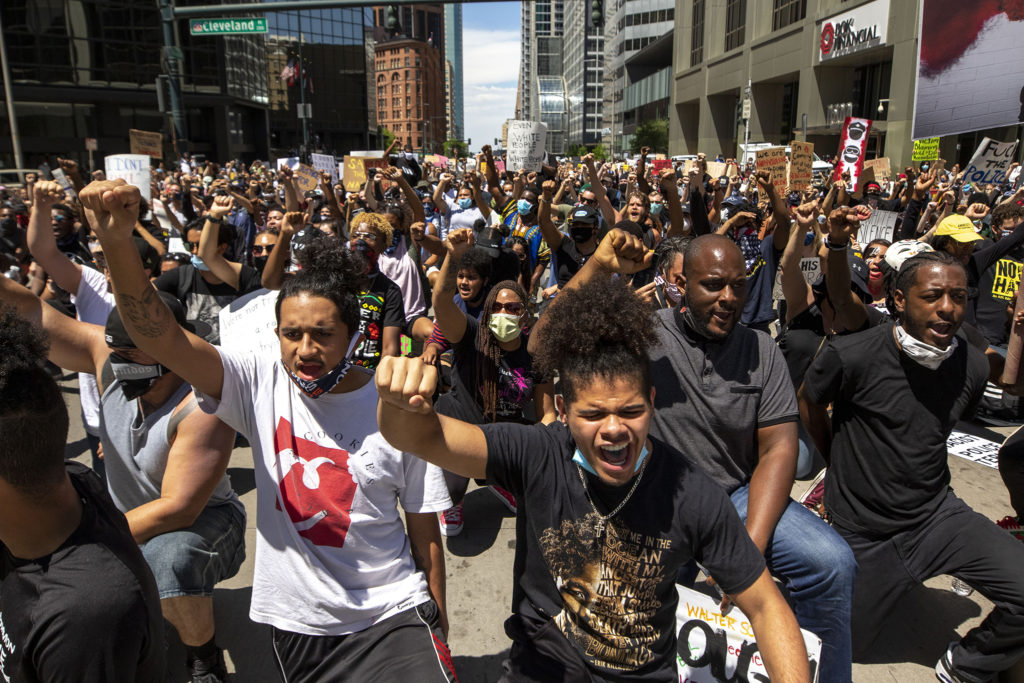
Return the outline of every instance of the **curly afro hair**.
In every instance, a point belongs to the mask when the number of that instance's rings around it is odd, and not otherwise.
[[[384,243],[378,246],[378,251],[382,251],[390,245],[393,239],[393,228],[391,224],[383,214],[370,212],[363,212],[351,218],[350,230],[352,234],[359,231],[359,224],[365,223],[381,232],[384,237]]]
[[[648,349],[657,342],[650,308],[641,301],[623,278],[590,281],[578,288],[561,292],[555,305],[548,312],[539,351],[534,356],[534,362],[541,374],[551,377],[557,371],[561,384],[561,393],[568,404],[575,400],[577,388],[599,377],[607,381],[628,377],[640,382],[644,396],[649,395],[651,383]]]
[[[45,492],[61,481],[64,474],[63,458],[69,423],[67,409],[60,389],[44,368],[48,346],[46,335],[42,329],[21,317],[11,308],[0,308],[0,346],[4,351],[0,356],[0,477],[17,490],[28,495],[37,495]]]
[[[350,335],[354,335],[358,330],[360,315],[358,293],[366,272],[366,261],[352,253],[345,241],[338,237],[326,236],[311,243],[305,247],[301,271],[284,282],[278,297],[275,310],[277,323],[280,323],[280,311],[283,300],[303,294],[325,298],[331,301],[337,306],[341,320],[346,326]]]

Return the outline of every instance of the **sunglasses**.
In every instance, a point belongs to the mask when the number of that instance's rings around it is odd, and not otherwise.
[[[357,232],[353,234],[353,239],[357,240],[361,239],[367,242],[371,242],[375,243],[379,241],[379,237],[376,233],[364,232]]]
[[[252,252],[254,256],[262,255],[264,253],[269,255],[270,253],[276,245],[274,243],[269,245],[253,245]]]
[[[503,303],[495,301],[492,305],[491,309],[491,313],[501,313],[503,310],[508,313],[514,315],[520,315],[525,309],[524,304],[520,302],[511,302]]]
[[[189,250],[189,251],[194,253],[198,251],[199,246],[198,242],[194,243],[187,241],[183,240],[182,244],[184,248]]]

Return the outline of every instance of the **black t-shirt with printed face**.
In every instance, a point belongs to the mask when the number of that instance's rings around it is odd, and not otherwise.
[[[404,304],[400,287],[378,270],[370,279],[368,286],[359,296],[360,302],[360,315],[359,332],[364,336],[351,356],[354,363],[367,368],[375,368],[381,359],[384,328],[389,327],[401,328],[405,322]]]
[[[924,522],[937,508],[945,496],[950,482],[946,442],[957,420],[970,415],[983,394],[989,366],[983,353],[959,336],[957,349],[934,371],[919,365],[900,350],[895,340],[891,323],[856,334],[835,338],[821,350],[804,375],[803,389],[813,403],[833,405],[830,467],[825,482],[824,504],[837,525],[862,533],[884,536]]]
[[[496,424],[482,426],[488,447],[487,480],[511,491],[518,501],[512,615],[536,622],[552,622],[589,670],[606,680],[675,680],[676,623],[676,570],[691,559],[701,562],[726,593],[737,594],[752,585],[766,565],[725,493],[678,452],[655,438],[639,483],[621,510],[607,521],[602,535],[597,532],[596,521],[622,503],[633,482],[618,488],[603,485],[572,462],[576,446],[568,428],[559,422],[548,426]]]
[[[53,554],[33,560],[17,560],[0,542],[0,680],[21,683],[64,680],[123,683],[145,683],[164,680],[165,653],[163,619],[155,580],[130,532],[124,515],[115,508],[101,480],[82,464],[69,462],[66,469],[83,505],[81,524]]]
[[[190,264],[186,264],[161,275],[154,283],[157,290],[170,293],[180,300],[185,309],[187,320],[200,320],[210,325],[213,330],[206,340],[213,344],[219,344],[219,311],[242,295],[255,291],[261,287],[261,280],[258,270],[242,264],[238,290],[226,283],[210,284],[203,279],[199,270]]]

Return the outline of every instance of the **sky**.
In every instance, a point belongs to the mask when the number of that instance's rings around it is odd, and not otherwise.
[[[463,3],[463,50],[464,124],[466,137],[472,140],[471,150],[478,150],[484,144],[493,144],[495,138],[501,138],[501,127],[505,120],[514,117],[517,83],[520,60],[520,2]]]

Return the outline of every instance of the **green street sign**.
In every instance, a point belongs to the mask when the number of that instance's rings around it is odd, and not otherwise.
[[[195,19],[190,21],[190,35],[223,35],[267,33],[267,18],[242,18],[227,18]]]

